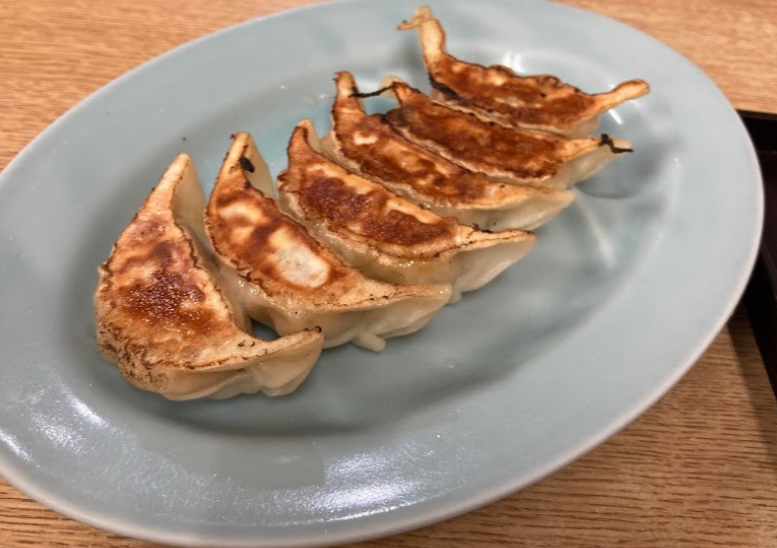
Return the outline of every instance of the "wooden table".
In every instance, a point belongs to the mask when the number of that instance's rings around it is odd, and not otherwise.
[[[777,408],[746,316],[739,310],[690,373],[653,408],[614,438],[579,461],[526,490],[465,516],[409,533],[360,545],[423,547],[463,546],[598,547],[622,543],[631,547],[777,546]],[[109,81],[154,56],[197,37],[238,22],[306,3],[302,0],[111,0],[2,0],[0,12],[0,169],[35,136],[73,105]],[[737,108],[777,113],[777,2],[762,0],[564,0],[568,4],[588,8],[640,28],[688,56],[715,80]],[[9,548],[28,546],[125,548],[149,548],[156,545],[113,535],[62,517],[0,481],[0,547]]]

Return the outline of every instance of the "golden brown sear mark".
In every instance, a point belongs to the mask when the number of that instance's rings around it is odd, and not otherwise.
[[[359,226],[359,233],[373,241],[406,246],[412,246],[444,237],[449,237],[455,230],[455,222],[451,219],[444,219],[435,224],[423,223],[413,216],[388,207],[389,193],[375,190],[364,193],[356,193],[339,179],[331,177],[320,177],[298,190],[302,208],[309,212],[314,212],[327,220],[334,231],[350,229],[355,226]]]
[[[159,239],[164,227],[157,218],[146,222],[139,221],[131,234],[137,243],[131,256],[120,258],[112,257],[104,268],[115,273],[117,278],[112,285],[112,300],[114,308],[122,310],[121,314],[128,320],[133,317],[143,325],[153,323],[160,329],[183,329],[202,334],[208,333],[215,320],[212,311],[202,305],[207,299],[198,286],[198,282],[192,274],[197,267],[193,249],[189,241]]]
[[[308,129],[303,126],[296,126],[289,144],[289,167],[279,178],[287,191],[299,195],[301,208],[309,218],[322,218],[327,220],[335,231],[355,232],[372,241],[403,246],[411,246],[439,239],[449,239],[455,237],[458,225],[453,218],[441,218],[435,223],[425,223],[414,216],[391,207],[391,202],[402,200],[381,186],[354,175],[311,149],[308,143]],[[346,184],[349,179],[358,181],[359,189]]]
[[[501,70],[502,67],[485,67],[471,63],[468,71],[454,72],[450,66],[455,62],[448,56],[440,60],[434,74],[429,74],[430,83],[446,100],[464,107],[469,107],[483,110],[497,118],[518,126],[535,126],[566,127],[571,126],[594,110],[597,104],[596,99],[571,86],[561,84],[558,79],[549,76],[523,77],[519,80],[508,81],[498,86],[488,81],[486,75],[480,73],[492,70]]]
[[[318,243],[304,230],[280,211],[275,201],[264,196],[261,191],[253,187],[246,179],[231,187],[222,188],[215,197],[215,207],[209,207],[209,230],[212,236],[211,242],[218,252],[234,261],[238,270],[246,273],[246,279],[263,287],[271,280],[275,283],[289,286],[293,285],[285,275],[279,271],[272,253],[278,248],[278,244],[272,242],[273,236],[284,231],[287,238],[294,239],[286,245],[298,245],[312,249],[319,249]],[[261,220],[253,219],[233,213],[225,216],[224,211],[237,204],[241,204],[244,210],[261,214]],[[343,274],[335,263],[330,262],[327,282],[333,282]],[[235,232],[243,228],[251,230],[243,240],[235,236]]]
[[[195,307],[204,300],[204,294],[184,276],[169,273],[162,271],[157,271],[152,274],[150,279],[134,283],[122,291],[122,296],[118,302],[129,312],[141,319],[156,320],[162,321],[174,319],[176,323],[188,328],[205,331],[204,327],[208,324],[213,315],[209,312]]]
[[[398,154],[391,154],[385,147],[385,141],[380,140],[393,137],[388,135],[381,135],[387,130],[393,132],[380,118],[369,117],[360,121],[351,128],[343,129],[344,133],[353,132],[377,135],[379,140],[374,144],[359,146],[351,138],[340,141],[344,152],[351,160],[356,162],[362,171],[382,180],[407,182],[420,189],[433,189],[433,193],[446,196],[462,202],[478,199],[484,195],[489,182],[485,179],[462,169],[454,177],[446,177],[439,172],[435,161],[418,154],[412,163],[403,160],[402,153],[407,153],[407,149],[397,150]]]
[[[400,105],[385,114],[386,120],[402,134],[417,142],[440,146],[459,159],[466,161],[471,160],[477,162],[485,159],[491,164],[505,170],[509,170],[518,178],[541,179],[553,176],[561,163],[562,143],[557,139],[545,135],[518,131],[483,121],[471,115],[467,115],[436,103],[420,92],[401,82],[394,82],[394,86]]]

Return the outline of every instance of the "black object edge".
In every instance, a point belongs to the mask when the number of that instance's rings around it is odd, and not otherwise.
[[[777,115],[743,111],[739,111],[754,144],[762,171],[765,203],[765,215],[762,242],[752,276],[746,289],[743,299],[753,330],[773,391],[777,396]]]

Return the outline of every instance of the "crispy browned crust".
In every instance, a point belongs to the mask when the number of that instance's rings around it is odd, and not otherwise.
[[[243,132],[233,136],[233,144],[229,151],[215,185],[206,210],[205,226],[210,243],[217,255],[231,266],[249,282],[257,285],[268,294],[277,296],[293,294],[301,291],[310,293],[305,300],[326,296],[316,289],[338,283],[352,274],[342,261],[311,238],[305,229],[280,211],[274,199],[268,197],[259,189],[252,185],[246,172],[252,173],[266,169],[247,157],[252,141],[251,136]],[[286,246],[299,246],[311,249],[322,263],[319,270],[324,273],[308,284],[295,284],[282,274],[275,255]]]
[[[250,135],[246,133],[238,133],[233,138],[233,144],[222,167],[206,211],[206,230],[212,246],[223,263],[228,265],[249,283],[255,284],[269,302],[276,303],[290,314],[297,312],[317,312],[335,310],[355,310],[387,305],[399,299],[436,297],[445,291],[446,287],[421,285],[401,286],[370,280],[311,237],[304,227],[280,211],[275,200],[265,195],[258,187],[263,185],[267,191],[271,184],[270,175]],[[313,274],[308,277],[300,277],[299,271],[309,267]],[[302,258],[315,263],[315,268],[298,263]],[[298,255],[289,255],[296,250]]]
[[[355,83],[350,73],[340,72],[336,76],[337,93],[331,112],[333,127],[332,136],[341,155],[349,160],[359,173],[382,182],[401,182],[411,185],[417,191],[454,203],[477,201],[494,192],[487,192],[497,186],[483,177],[465,170],[404,139],[393,130],[380,115],[367,115],[361,107]]]
[[[327,145],[331,141],[334,155],[349,169],[382,184],[391,190],[433,209],[449,207],[484,209],[506,208],[537,195],[564,195],[564,191],[559,190],[491,182],[482,174],[467,170],[405,139],[394,130],[381,115],[367,115],[361,106],[355,82],[350,72],[339,72],[336,78],[337,93],[331,112],[333,128]]]
[[[530,230],[508,229],[497,232],[482,231],[457,223],[455,219],[442,217],[394,194],[381,185],[350,172],[322,156],[320,143],[311,122],[303,119],[293,131],[288,150],[289,168],[278,176],[277,186],[282,207],[308,228],[313,236],[370,276],[394,283],[451,283],[454,302],[464,292],[479,288],[530,251],[537,238]]]
[[[176,216],[175,210],[181,208],[203,211],[204,199],[200,195],[193,198],[180,195],[181,185],[200,185],[198,180],[188,180],[194,167],[191,158],[182,153],[173,163],[114,245],[109,259],[98,269],[100,278],[94,299],[98,342],[102,352],[117,363],[123,375],[136,386],[175,397],[171,390],[193,393],[200,387],[217,385],[235,371],[263,357],[285,352],[317,353],[321,346],[321,334],[313,331],[268,342],[252,337],[238,327],[245,325],[245,318],[238,315],[220,289],[185,220]]]
[[[400,105],[385,115],[386,121],[404,137],[437,154],[470,170],[490,174],[504,174],[514,181],[529,184],[544,185],[558,175],[561,168],[564,164],[602,147],[607,147],[612,153],[631,152],[626,142],[613,140],[606,136],[577,139],[568,139],[542,133],[508,128],[492,122],[488,122],[436,103],[419,91],[399,80],[394,80],[389,87]]]
[[[623,82],[609,92],[589,95],[551,75],[522,76],[502,65],[485,66],[461,61],[446,52],[444,30],[427,5],[417,9],[412,18],[399,26],[400,31],[417,28],[430,81],[435,90],[435,99],[448,105],[509,126],[541,130],[568,136],[578,136],[594,131],[598,115],[628,100],[637,98],[650,92],[648,84],[638,79]]]
[[[441,248],[449,247],[455,242],[459,226],[453,218],[442,218],[411,205],[381,186],[351,173],[328,159],[311,147],[309,141],[314,131],[309,123],[302,123],[295,128],[288,146],[289,168],[278,177],[283,192],[296,195],[300,206],[308,218],[324,220],[332,231],[348,235],[356,240],[366,242],[386,253],[401,255],[426,255],[438,253]]]

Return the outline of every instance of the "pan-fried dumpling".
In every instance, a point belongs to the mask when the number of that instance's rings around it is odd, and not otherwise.
[[[551,219],[572,202],[575,194],[571,191],[524,185],[512,185],[491,182],[482,174],[472,172],[444,159],[405,139],[395,132],[380,115],[367,115],[362,108],[355,83],[350,73],[342,72],[336,76],[337,93],[331,114],[333,128],[321,142],[325,154],[353,172],[380,183],[392,191],[442,216],[453,216],[462,224],[495,231],[511,228],[534,229]]]
[[[526,184],[556,188],[566,188],[594,174],[617,155],[631,151],[629,142],[610,138],[605,136],[576,139],[568,139],[547,134],[513,129],[491,122],[485,122],[475,117],[433,102],[430,98],[400,80],[394,79],[385,90],[395,96],[400,106],[386,113],[385,118],[392,127],[405,138],[469,170],[483,173],[493,181],[517,184]]]
[[[94,299],[98,343],[102,353],[117,364],[126,379],[139,388],[160,393],[169,399],[182,400],[206,397],[225,398],[241,393],[264,392],[269,395],[281,395],[293,391],[305,378],[320,354],[323,338],[318,328],[268,341],[257,339],[247,333],[248,318],[219,286],[215,268],[203,254],[198,238],[203,235],[202,216],[205,204],[204,195],[191,158],[182,153],[171,165],[131,222],[120,235],[107,262],[99,267],[99,280]]]
[[[521,230],[508,230],[496,233],[484,232],[460,225],[452,218],[444,218],[399,197],[380,185],[353,174],[321,155],[320,143],[311,122],[304,119],[294,130],[288,148],[289,168],[279,175],[277,186],[282,206],[308,228],[313,236],[369,276],[394,283],[452,283],[454,302],[463,292],[479,288],[529,252],[537,239],[533,233]]]
[[[273,193],[271,175],[251,136],[240,132],[234,139],[220,172],[207,208],[205,227],[212,246],[221,262],[224,277],[255,320],[273,327],[281,335],[320,325],[325,336],[325,348],[351,341],[376,351],[383,350],[385,338],[411,333],[423,327],[450,298],[451,289],[449,284],[400,286],[369,279],[313,239],[302,226],[279,210],[274,199],[265,194]]]
[[[444,30],[427,5],[417,8],[412,18],[399,26],[399,30],[418,29],[424,60],[434,92],[432,98],[447,105],[508,126],[544,131],[568,137],[577,137],[589,134],[597,128],[599,115],[623,102],[643,96],[649,92],[648,83],[638,79],[623,82],[609,92],[589,95],[551,75],[521,76],[502,65],[485,66],[460,61],[446,52]]]

